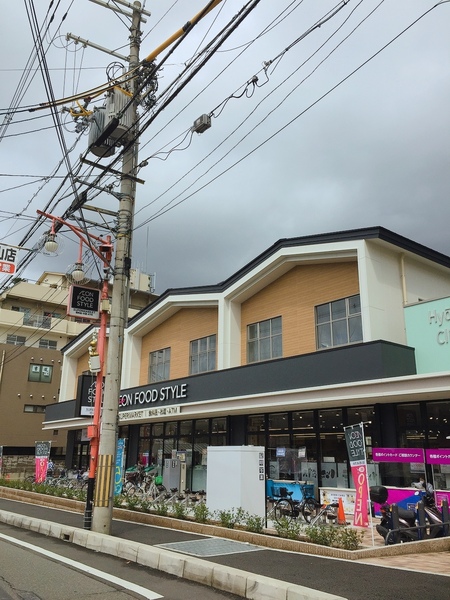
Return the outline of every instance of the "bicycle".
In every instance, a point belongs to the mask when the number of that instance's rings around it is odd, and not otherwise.
[[[88,471],[81,469],[69,469],[66,474],[65,480],[67,483],[67,487],[76,490],[86,490],[88,483],[88,478],[89,474]]]
[[[290,519],[297,518],[301,515],[306,523],[310,523],[315,517],[318,509],[321,505],[314,497],[303,495],[302,500],[292,500],[293,491],[288,491],[286,487],[280,487],[279,492],[280,497],[275,503],[271,512],[273,514],[274,520],[278,523],[283,518],[288,518]]]
[[[309,522],[310,525],[322,524],[331,523],[336,523],[338,515],[337,512],[339,505],[338,503],[332,503],[328,504],[323,504],[320,509]]]

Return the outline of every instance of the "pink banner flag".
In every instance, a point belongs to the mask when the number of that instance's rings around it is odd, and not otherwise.
[[[365,463],[360,465],[351,467],[352,474],[356,489],[356,493],[353,523],[354,526],[365,527],[369,527],[368,509],[367,511],[368,503],[368,494],[367,471],[367,467]]]
[[[50,454],[51,442],[41,441],[35,443],[35,479],[36,483],[41,483],[45,481],[47,473],[47,468]]]
[[[353,522],[354,526],[369,527],[368,508],[368,486],[367,467],[363,423],[350,426],[344,428],[345,435],[352,475],[356,489],[354,516]]]
[[[35,483],[41,483],[45,481],[47,472],[47,468],[48,458],[44,457],[35,457]]]

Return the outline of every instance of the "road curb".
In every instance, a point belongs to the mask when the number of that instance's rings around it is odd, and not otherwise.
[[[161,527],[203,535],[224,538],[236,541],[244,542],[272,549],[354,561],[362,561],[372,558],[376,558],[435,552],[450,552],[450,537],[418,541],[411,544],[398,544],[386,546],[372,546],[353,551],[323,546],[303,541],[286,539],[267,534],[259,534],[237,529],[231,529],[210,524],[204,524],[121,508],[113,508],[113,519]],[[0,486],[0,498],[25,502],[56,509],[65,510],[78,513],[83,513],[86,504],[76,500],[40,494],[19,489]]]
[[[346,600],[342,597],[297,585],[209,562],[198,558],[180,554],[163,549],[90,531],[0,510],[0,522],[20,528],[29,530],[83,547],[168,573],[172,575],[209,586],[251,600]]]

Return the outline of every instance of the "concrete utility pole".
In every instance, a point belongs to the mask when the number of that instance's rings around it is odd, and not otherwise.
[[[136,177],[135,172],[138,161],[137,108],[140,100],[134,96],[138,91],[138,81],[135,77],[131,82],[129,91],[134,99],[130,108],[133,125],[130,130],[131,142],[126,147],[123,157],[121,176],[122,181],[119,196],[118,222],[115,248],[114,281],[112,294],[104,393],[101,419],[99,448],[91,529],[96,532],[110,534],[112,521],[114,489],[114,480],[118,425],[118,406],[120,390],[124,333],[128,317],[129,295],[129,275],[131,264],[131,247],[134,213]],[[151,14],[141,9],[141,2],[135,2],[132,6],[132,20],[130,40],[129,72],[140,65],[139,57],[142,14]],[[206,7],[142,62],[149,64],[165,48],[188,31],[202,18],[223,0],[210,0]],[[99,137],[107,139],[109,133],[110,123]],[[117,11],[117,7],[105,4],[99,0],[92,1]],[[130,9],[131,5],[123,0],[116,0],[115,4],[121,4]]]
[[[137,165],[138,143],[137,138],[124,153],[122,167],[122,178],[119,203],[116,247],[114,266],[114,280],[112,292],[109,336],[101,424],[99,451],[92,522],[92,531],[110,534],[112,518],[115,463],[118,423],[118,400],[120,393],[120,387],[124,331],[128,316],[129,294],[129,276],[131,264],[131,246],[134,214],[135,194],[135,181],[133,177]],[[133,5],[132,23],[130,30],[130,46],[129,71],[139,65],[141,4],[136,1]],[[130,108],[134,125],[131,134],[133,136],[137,120],[137,99]],[[133,78],[130,91],[133,95],[137,88],[137,80]]]

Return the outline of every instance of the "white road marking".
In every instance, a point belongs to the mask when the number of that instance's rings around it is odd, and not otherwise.
[[[25,548],[40,554],[44,556],[85,573],[95,576],[108,582],[113,583],[123,588],[141,595],[149,600],[156,600],[164,597],[148,589],[117,577],[84,564],[77,562],[65,557],[26,542],[0,533],[0,538],[14,544]]]

